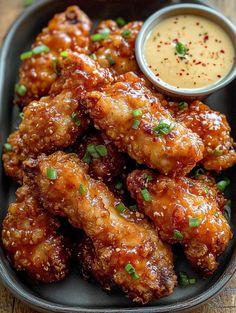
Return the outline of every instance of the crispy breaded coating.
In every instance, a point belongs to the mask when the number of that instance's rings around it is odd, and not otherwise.
[[[10,204],[7,215],[3,222],[2,239],[5,250],[15,269],[19,271],[25,271],[28,275],[37,280],[46,283],[62,280],[69,273],[69,265],[71,253],[68,243],[64,237],[58,234],[58,230],[60,226],[59,220],[43,209],[28,186],[25,185],[17,190],[17,199],[15,203]]]
[[[141,171],[137,170],[129,175],[127,181],[128,190],[130,191],[133,198],[137,200],[138,205],[141,211],[151,218],[157,228],[159,235],[162,240],[171,244],[178,243],[182,244],[187,258],[191,264],[202,272],[206,276],[212,274],[218,267],[217,258],[226,248],[232,236],[229,224],[221,212],[217,198],[218,198],[218,192],[206,179],[205,182],[185,177],[171,178],[158,175],[148,170]],[[143,189],[149,196],[145,198]]]
[[[82,141],[80,141],[75,145],[74,150],[78,155],[80,159],[81,159],[89,165],[89,175],[94,178],[103,180],[105,182],[109,182],[113,181],[116,177],[121,176],[125,169],[128,162],[127,156],[120,152],[116,146],[108,139],[106,135],[97,131],[95,131],[84,137]]]
[[[203,103],[196,100],[183,109],[179,109],[179,104],[175,102],[166,102],[166,106],[171,112],[176,120],[182,123],[191,130],[199,135],[203,142],[205,147],[204,153],[204,157],[201,163],[208,170],[213,170],[219,172],[233,166],[236,162],[236,154],[234,141],[230,134],[231,129],[224,114],[213,110]]]
[[[140,164],[145,164],[150,167],[157,169],[164,174],[175,175],[186,174],[202,159],[204,146],[200,138],[190,130],[174,120],[166,109],[163,108],[159,100],[144,85],[142,80],[133,73],[128,73],[119,77],[113,85],[106,87],[101,91],[96,91],[88,92],[84,98],[84,102],[88,109],[90,116],[94,121],[96,128],[106,132],[106,134],[116,145],[121,150],[127,153]]]
[[[116,74],[123,74],[130,71],[136,72],[140,71],[137,64],[135,56],[135,41],[138,34],[143,24],[142,22],[135,21],[129,23],[121,28],[112,20],[107,20],[100,23],[95,31],[95,34],[103,33],[104,31],[108,31],[109,35],[103,40],[96,41],[92,41],[90,46],[91,52],[95,54],[97,60],[102,67],[109,68]]]
[[[38,100],[42,97],[48,95],[51,86],[57,77],[57,68],[62,60],[60,53],[66,50],[71,50],[75,52],[87,54],[89,45],[89,34],[92,24],[87,15],[76,6],[70,6],[63,12],[55,15],[53,18],[37,37],[32,46],[33,50],[35,47],[46,46],[49,51],[35,54],[24,60],[20,68],[19,77],[19,84],[25,86],[27,90],[25,94],[21,96],[17,94],[16,101],[22,108],[34,100]]]
[[[89,57],[82,54],[70,53],[65,61],[62,76],[53,84],[50,95],[39,100],[31,102],[28,106],[24,108],[24,116],[18,130],[10,135],[7,142],[11,145],[11,151],[6,151],[3,155],[3,162],[6,174],[12,177],[20,183],[22,180],[22,162],[29,157],[35,157],[41,153],[50,153],[56,150],[61,149],[73,144],[80,135],[84,134],[88,127],[90,121],[83,108],[80,103],[80,98],[85,91],[100,87],[112,80],[108,70],[100,68],[98,63],[96,63]]]
[[[94,180],[88,176],[88,166],[79,160],[76,154],[68,154],[61,152],[56,152],[49,156],[42,155],[36,160],[30,160],[25,163],[28,168],[27,173],[29,177],[38,187],[40,198],[45,208],[54,214],[67,217],[74,227],[82,228],[93,243],[95,256],[92,267],[92,274],[106,290],[110,290],[114,285],[122,289],[134,302],[145,303],[171,293],[176,283],[176,277],[173,270],[172,252],[169,247],[161,242],[156,233],[146,220],[124,208],[121,204],[101,181]],[[55,180],[48,179],[47,174],[48,168],[52,169],[58,174]]]

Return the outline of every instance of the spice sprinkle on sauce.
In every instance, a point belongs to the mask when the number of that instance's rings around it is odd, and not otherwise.
[[[144,55],[147,65],[157,78],[175,87],[189,89],[205,87],[213,84],[221,79],[229,73],[234,63],[235,53],[232,41],[224,29],[212,21],[197,15],[186,14],[167,18],[154,27],[147,38],[144,45]]]

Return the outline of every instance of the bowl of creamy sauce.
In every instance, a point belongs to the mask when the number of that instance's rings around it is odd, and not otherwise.
[[[138,63],[141,69],[148,79],[161,91],[170,96],[178,97],[187,99],[194,98],[202,98],[225,86],[233,80],[236,76],[236,30],[234,25],[224,16],[219,12],[209,7],[203,5],[187,4],[180,4],[167,7],[155,13],[146,21],[137,38],[135,50]]]

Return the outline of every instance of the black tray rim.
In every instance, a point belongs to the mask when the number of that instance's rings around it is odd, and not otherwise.
[[[6,270],[2,259],[0,256],[0,279],[3,284],[11,293],[15,297],[32,308],[42,312],[75,313],[154,313],[181,312],[199,307],[217,295],[226,285],[232,278],[236,271],[236,246],[226,268],[216,282],[207,290],[189,300],[185,300],[182,302],[178,302],[170,305],[129,307],[115,308],[88,308],[58,304],[40,298],[21,288],[19,284]],[[56,0],[42,0],[39,2],[34,4],[22,12],[11,26],[8,31],[4,39],[0,52],[0,100],[2,96],[4,85],[4,72],[5,67],[4,62],[7,57],[7,51],[9,48],[12,37],[17,30],[20,24],[27,18],[36,11],[43,9],[44,6],[54,2]],[[2,101],[0,101],[0,120],[2,119],[2,114],[3,108],[1,105]],[[213,6],[210,4],[200,0],[195,2],[200,2],[205,5]]]

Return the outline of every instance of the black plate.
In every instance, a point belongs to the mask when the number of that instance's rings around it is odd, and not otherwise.
[[[105,313],[116,312],[126,313],[131,312],[149,313],[153,312],[174,312],[186,309],[194,308],[208,300],[223,288],[232,276],[236,267],[236,251],[234,239],[220,260],[220,265],[214,276],[207,280],[203,280],[199,277],[196,286],[185,288],[176,288],[174,293],[170,296],[151,303],[145,306],[137,306],[120,294],[108,295],[97,285],[82,281],[78,274],[76,269],[73,269],[69,277],[62,282],[49,285],[32,283],[25,275],[17,273],[13,270],[1,249],[0,254],[0,275],[3,282],[15,296],[37,310],[59,312],[101,312]],[[9,133],[15,128],[19,121],[17,108],[12,106],[14,86],[17,79],[20,53],[28,48],[36,36],[54,14],[64,10],[69,4],[77,4],[94,20],[98,19],[115,18],[121,15],[128,20],[144,19],[160,8],[170,4],[184,1],[136,0],[96,0],[63,0],[51,0],[39,2],[25,11],[12,26],[6,38],[2,48],[0,74],[0,119],[1,149]],[[212,107],[226,114],[229,121],[232,126],[232,133],[236,136],[236,124],[232,122],[236,120],[236,85],[234,81],[230,86],[206,99],[207,103]],[[0,224],[6,213],[9,202],[13,201],[15,197],[14,193],[17,186],[4,176],[2,169],[0,169]],[[177,271],[184,270],[190,274],[195,275],[188,266],[181,252],[178,252],[176,267]],[[232,180],[231,189],[236,190],[236,173],[232,169],[226,173]],[[236,231],[236,212],[232,211],[231,225]],[[232,206],[234,206],[236,195],[231,194]]]

